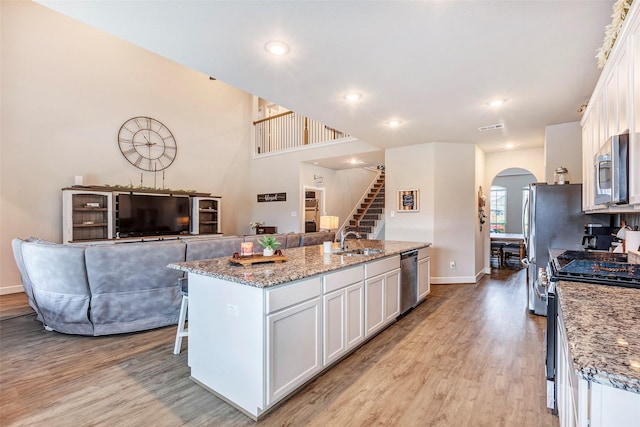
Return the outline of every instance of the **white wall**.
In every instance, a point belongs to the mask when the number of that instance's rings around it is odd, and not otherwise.
[[[554,183],[554,172],[556,168],[563,166],[567,168],[570,175],[570,183],[582,183],[582,133],[580,121],[567,123],[547,126],[545,129],[545,168],[544,180],[549,183]]]
[[[249,222],[258,220],[279,227],[279,232],[300,231],[302,186],[313,182],[313,176],[300,167],[300,161],[378,150],[362,141],[346,144],[331,144],[313,149],[251,160],[251,148],[256,101],[253,96],[114,37],[32,2],[1,2],[1,98],[0,194],[0,294],[22,291],[11,248],[11,238],[32,236],[57,242],[62,240],[61,188],[72,185],[74,175],[82,175],[86,185],[140,185],[141,171],[123,159],[116,140],[119,127],[129,118],[140,115],[155,117],[171,129],[178,143],[178,156],[165,174],[165,188],[190,189],[222,196],[222,231],[226,234],[250,233]],[[332,188],[343,186],[353,193],[344,198],[328,190],[327,207],[339,206],[361,196],[365,179],[356,173],[337,173],[326,170]],[[256,194],[287,192],[287,202],[257,203]],[[143,173],[143,186],[153,186],[153,173]],[[157,184],[163,185],[159,174]]]
[[[490,273],[490,271],[485,271],[484,264],[484,232],[489,226],[489,219],[488,203],[484,205],[485,222],[480,230],[480,219],[478,210],[479,206],[479,201],[476,205],[475,247],[475,272],[478,279],[482,276],[483,273]],[[485,175],[486,154],[480,148],[476,147],[475,154],[475,189],[479,192],[481,186],[483,190],[484,197],[488,198],[490,188],[485,187],[484,183]]]
[[[433,283],[472,283],[476,281],[476,255],[481,257],[481,253],[476,254],[475,235],[477,215],[476,162],[476,149],[475,145],[442,143],[423,144],[386,150],[385,163],[387,174],[386,199],[387,208],[385,236],[388,240],[424,241],[432,243],[431,275]],[[420,211],[415,213],[397,213],[397,191],[409,189],[420,189]],[[455,266],[451,268],[451,261],[455,261]]]
[[[337,174],[341,178],[336,178],[336,171],[312,165],[301,163],[317,159],[328,158],[357,153],[380,150],[362,141],[356,141],[347,143],[325,144],[308,149],[298,150],[276,155],[255,157],[248,172],[250,176],[249,197],[253,204],[252,218],[246,221],[265,221],[269,225],[277,226],[279,232],[298,232],[303,231],[303,201],[304,197],[303,190],[304,185],[314,186],[313,174],[325,176],[326,209],[332,209],[339,206],[340,202],[335,199],[341,197],[341,193],[330,191],[337,188],[333,181],[340,179],[344,188],[352,188],[354,192],[362,194],[365,189],[361,187],[363,179],[359,178],[348,179],[348,174]],[[287,202],[256,203],[256,194],[287,192]],[[249,233],[248,222],[245,228],[240,233]],[[354,195],[347,194],[346,201],[350,200]],[[328,214],[334,214],[328,210]]]
[[[118,147],[116,137],[122,123],[133,116],[147,115],[158,119],[171,129],[178,143],[177,159],[166,171],[165,187],[176,189],[193,189],[223,196],[222,229],[225,234],[235,234],[239,224],[249,222],[252,200],[248,197],[249,179],[252,108],[252,96],[246,93],[146,51],[31,2],[3,2],[1,6],[1,88],[0,253],[0,293],[22,290],[11,248],[11,238],[33,236],[57,242],[62,239],[61,189],[73,184],[73,175],[84,175],[85,184],[140,184],[140,171],[125,160]],[[144,173],[144,185],[153,185],[153,173]]]

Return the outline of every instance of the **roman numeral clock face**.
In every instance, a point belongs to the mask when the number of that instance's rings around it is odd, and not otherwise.
[[[135,117],[126,121],[119,130],[118,138],[119,148],[126,159],[132,164],[142,170],[155,172],[163,170],[170,166],[175,159],[177,152],[177,147],[175,139],[171,132],[167,127],[157,120],[149,117]]]

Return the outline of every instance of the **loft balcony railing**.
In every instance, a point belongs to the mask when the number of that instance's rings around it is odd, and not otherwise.
[[[349,135],[291,111],[289,111],[253,122],[255,131],[255,141],[254,154],[265,154],[302,147],[349,137]]]

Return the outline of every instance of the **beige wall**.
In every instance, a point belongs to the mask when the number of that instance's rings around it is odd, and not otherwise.
[[[72,185],[74,175],[82,175],[86,184],[140,184],[140,171],[124,159],[117,145],[116,136],[122,123],[133,116],[147,115],[162,121],[173,132],[178,144],[177,159],[165,172],[165,187],[177,189],[192,189],[223,196],[222,228],[225,233],[235,234],[239,223],[248,222],[253,201],[248,197],[252,108],[252,96],[246,93],[146,51],[31,2],[2,2],[1,7],[1,87],[0,253],[0,293],[21,290],[20,280],[11,249],[11,238],[33,236],[57,242],[61,242],[61,188]],[[143,185],[153,185],[153,173],[143,173]]]
[[[431,275],[433,283],[475,283],[477,274],[476,257],[482,255],[476,253],[475,236],[477,219],[476,159],[476,146],[467,144],[430,143],[391,149],[386,150],[385,164],[387,172],[386,201],[387,207],[385,237],[390,240],[425,241],[433,243],[431,265]],[[420,192],[420,211],[415,213],[397,213],[397,191],[417,188]],[[451,262],[456,264],[451,268]]]
[[[158,119],[171,129],[178,143],[178,156],[165,174],[165,188],[196,190],[222,196],[222,231],[226,234],[250,233],[249,221],[264,221],[284,232],[300,230],[302,185],[313,183],[313,171],[300,166],[300,161],[377,150],[363,141],[333,145],[252,160],[251,149],[256,98],[251,95],[112,36],[31,2],[3,2],[1,6],[1,81],[2,103],[0,161],[0,293],[22,291],[11,248],[11,238],[32,236],[57,242],[62,239],[61,188],[72,185],[74,175],[83,175],[85,184],[139,185],[141,172],[123,158],[116,141],[118,131],[123,122],[134,116],[145,115]],[[341,206],[362,195],[364,178],[355,173],[327,171],[327,206]],[[256,203],[256,194],[286,191],[288,202]],[[152,173],[143,173],[143,185],[152,187],[154,177]],[[342,186],[351,193],[344,199],[335,190]],[[157,175],[157,185],[162,187],[162,175]]]
[[[545,171],[544,180],[549,183],[554,183],[554,175],[555,169],[562,166],[568,169],[571,183],[582,183],[582,170],[583,166],[582,157],[582,130],[579,121],[567,123],[547,126],[545,130]]]

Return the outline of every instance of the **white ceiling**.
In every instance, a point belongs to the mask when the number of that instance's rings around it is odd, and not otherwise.
[[[610,22],[612,0],[390,1],[107,1],[40,1],[45,5],[255,95],[315,119],[381,148],[432,142],[476,143],[486,152],[501,151],[509,142],[519,149],[543,146],[545,126],[580,120],[577,110],[589,97],[600,74],[594,56],[603,39],[605,26]],[[283,40],[291,46],[289,55],[274,58],[263,47],[270,40]],[[342,96],[352,89],[363,94],[357,103],[346,102]],[[478,127],[502,123],[505,129],[479,132]],[[508,100],[501,108],[492,108],[487,103],[495,98]],[[385,124],[392,118],[403,122],[393,130]]]

